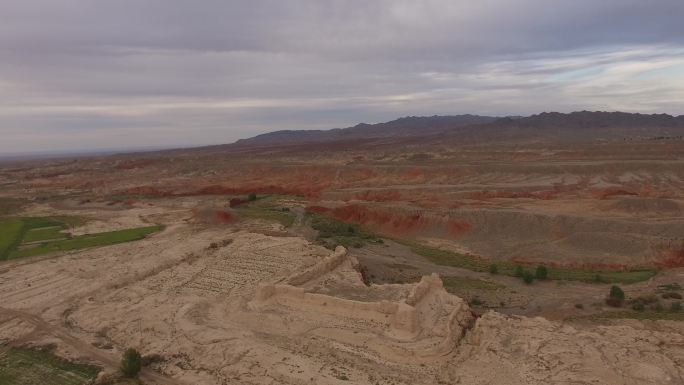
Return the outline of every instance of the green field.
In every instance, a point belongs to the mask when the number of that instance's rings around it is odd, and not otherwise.
[[[656,274],[656,270],[612,271],[602,271],[586,269],[559,267],[548,267],[548,278],[554,280],[570,280],[586,282],[607,283],[618,283],[629,284],[647,280]],[[424,245],[417,242],[395,239],[399,243],[409,247],[413,252],[422,256],[437,265],[450,266],[481,272],[488,272],[492,262],[475,256],[462,254]],[[499,274],[514,276],[517,265],[509,261],[496,262]],[[533,271],[534,267],[523,267],[528,270]]]
[[[20,219],[8,219],[0,222],[0,261],[6,256],[8,252],[17,246],[21,242],[22,234],[24,227],[24,222]]]
[[[32,229],[26,232],[23,238],[23,243],[27,243],[34,242],[67,238],[67,234],[62,231],[65,229],[61,226],[51,226],[53,227],[48,227]]]
[[[13,347],[0,355],[0,384],[5,385],[78,385],[90,383],[97,375],[100,369],[95,366],[84,364],[72,363],[55,356],[44,350]]]
[[[446,290],[452,292],[458,290],[489,290],[493,291],[506,288],[506,287],[497,283],[486,281],[480,279],[476,279],[464,277],[445,276],[441,278],[443,283]]]
[[[296,215],[286,208],[278,205],[272,199],[264,198],[260,198],[255,201],[243,204],[236,208],[236,212],[243,217],[253,219],[260,219],[270,221],[280,222],[284,227],[291,227],[295,220]]]
[[[75,217],[28,217],[26,218],[13,218],[0,220],[0,260],[6,260],[39,255],[59,251],[77,250],[92,247],[103,246],[132,241],[141,239],[150,234],[161,230],[162,226],[152,226],[72,237],[63,231],[71,227],[84,224],[84,219]]]
[[[352,247],[361,247],[368,243],[378,243],[383,242],[376,235],[360,226],[355,224],[351,224],[344,222],[322,215],[314,213],[307,213],[312,228],[318,231],[317,241],[326,247],[333,249],[339,244],[347,248]]]

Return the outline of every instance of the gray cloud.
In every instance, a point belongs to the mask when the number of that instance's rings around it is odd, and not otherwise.
[[[575,0],[488,0],[476,1],[428,0],[325,1],[317,0],[282,1],[158,0],[7,0],[0,3],[0,129],[4,134],[0,152],[139,145],[193,145],[225,142],[275,129],[344,127],[362,121],[373,122],[411,114],[485,113],[498,115],[534,113],[547,110],[595,109],[683,113],[684,87],[684,4],[679,0]]]

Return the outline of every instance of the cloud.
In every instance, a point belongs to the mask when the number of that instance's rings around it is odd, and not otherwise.
[[[611,0],[595,1],[503,0],[463,1],[441,0],[412,1],[408,0],[346,1],[301,0],[294,2],[270,0],[239,1],[139,0],[99,1],[86,0],[0,1],[0,132],[4,133],[0,151],[105,147],[114,140],[118,145],[180,145],[220,143],[276,129],[327,128],[390,119],[405,115],[475,113],[499,115],[590,109],[683,113],[684,67],[684,4],[679,0]]]

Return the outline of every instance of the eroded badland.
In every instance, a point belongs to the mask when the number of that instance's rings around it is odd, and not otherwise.
[[[221,147],[130,155],[6,163],[0,169],[3,236],[0,261],[0,362],[0,380],[10,384],[43,383],[42,375],[64,384],[111,381],[124,350],[132,346],[149,358],[140,378],[146,384],[684,384],[684,313],[677,309],[684,280],[684,141],[675,138],[631,138],[581,144],[571,142],[455,143],[396,144],[341,142],[305,146]],[[39,348],[68,361],[90,364],[99,369],[90,375],[51,369],[36,362],[32,374],[14,372],[10,357]],[[619,308],[605,304],[611,285],[621,286],[627,296]],[[543,265],[549,274],[524,283],[519,270],[533,275]]]

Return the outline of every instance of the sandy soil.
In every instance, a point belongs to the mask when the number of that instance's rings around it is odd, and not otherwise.
[[[0,165],[0,197],[20,198],[14,216],[74,215],[90,219],[85,225],[69,230],[75,235],[157,224],[166,229],[140,241],[0,263],[0,346],[56,343],[59,356],[93,362],[115,372],[122,351],[129,347],[163,357],[141,373],[145,384],[565,384],[683,384],[684,378],[684,328],[681,322],[618,320],[604,322],[562,321],[568,317],[602,313],[609,285],[542,281],[528,287],[515,278],[432,265],[403,246],[388,241],[338,255],[314,243],[316,235],[303,218],[306,210],[314,207],[342,220],[363,225],[381,235],[417,240],[490,259],[617,269],[644,267],[661,269],[652,280],[624,287],[628,298],[653,294],[658,285],[684,282],[684,165],[681,142],[619,141],[587,144],[541,143],[488,146],[448,144],[417,148],[272,149],[232,152],[216,148],[69,160],[60,159]],[[229,198],[276,193],[297,218],[290,228],[268,220],[246,220],[227,207]],[[481,285],[449,287],[450,295],[432,273]],[[366,287],[359,269],[376,276]],[[428,154],[414,160],[407,151]]]
[[[88,209],[107,229],[152,217],[165,219],[166,230],[140,241],[42,258],[4,262],[0,267],[0,341],[12,344],[57,344],[59,354],[69,358],[92,361],[112,372],[123,349],[133,346],[145,354],[160,354],[164,359],[145,370],[141,378],[148,384],[430,384],[451,383],[540,384],[557,383],[680,384],[684,379],[684,340],[681,324],[665,322],[598,327],[570,326],[543,319],[488,313],[476,319],[461,299],[444,291],[440,280],[409,284],[363,285],[355,257],[345,253],[331,261],[331,252],[298,236],[275,237],[241,228],[259,228],[259,223],[210,226],[185,221],[192,213],[191,208],[165,204],[117,211]],[[269,285],[278,289],[267,297],[256,295]]]

